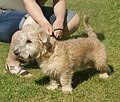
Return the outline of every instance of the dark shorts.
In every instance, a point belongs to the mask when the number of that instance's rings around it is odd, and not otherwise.
[[[0,13],[0,42],[11,42],[12,35],[17,31],[17,30],[22,29],[22,24],[23,26],[24,22],[29,15],[25,12],[15,11],[9,10],[9,11],[2,13]],[[42,9],[45,16],[50,23],[53,24],[53,22],[54,22],[56,18],[54,14],[53,9],[50,7],[43,7]],[[67,10],[66,13],[65,19],[64,21],[64,25],[67,25],[74,16],[76,14],[75,12],[71,10]]]
[[[53,22],[54,22],[56,18],[54,14],[53,9],[52,7],[43,7],[42,10],[45,16],[50,23],[53,24]],[[75,11],[71,10],[66,10],[66,14],[64,22],[64,26],[66,26],[74,16],[76,14]]]

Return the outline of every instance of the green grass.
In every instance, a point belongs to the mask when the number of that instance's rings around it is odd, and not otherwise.
[[[61,90],[62,89],[58,89],[53,91],[49,91],[46,89],[46,85],[47,87],[49,81],[47,76],[44,75],[35,63],[31,63],[31,64],[27,66],[28,70],[34,75],[32,78],[24,78],[17,76],[11,75],[4,73],[4,65],[7,55],[9,48],[9,44],[5,43],[0,43],[0,102],[53,102],[120,102],[120,1],[118,0],[67,0],[67,7],[76,11],[80,16],[81,23],[79,29],[74,33],[72,37],[84,36],[85,30],[83,26],[82,20],[84,14],[90,16],[90,20],[91,24],[97,33],[102,42],[106,45],[107,49],[108,59],[108,64],[113,67],[114,70],[111,77],[108,79],[104,80],[95,75],[95,71],[93,70],[87,70],[80,72],[78,72],[74,75],[73,80],[73,84],[72,84],[74,88],[73,93],[72,95],[64,95]],[[48,0],[48,5],[50,2],[50,0]]]

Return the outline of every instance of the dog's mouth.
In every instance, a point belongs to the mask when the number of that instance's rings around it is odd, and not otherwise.
[[[23,62],[29,62],[27,61],[31,60],[31,55],[29,54],[27,58],[26,56],[26,58],[22,56],[18,56],[19,60]]]
[[[28,59],[31,59],[31,55],[29,53]]]
[[[21,56],[19,56],[19,60],[22,62],[28,62]]]

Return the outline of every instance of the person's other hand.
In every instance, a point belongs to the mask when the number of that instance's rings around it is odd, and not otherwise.
[[[61,38],[64,32],[63,31],[63,22],[60,20],[58,19],[57,18],[53,24],[53,28],[54,36],[57,38]]]

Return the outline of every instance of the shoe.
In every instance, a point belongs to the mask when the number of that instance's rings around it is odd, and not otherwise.
[[[27,71],[22,69],[24,68],[20,65],[18,66],[10,66],[7,64],[6,63],[5,68],[6,72],[10,74],[13,74],[18,75],[22,77],[31,77],[33,75],[31,74]]]

